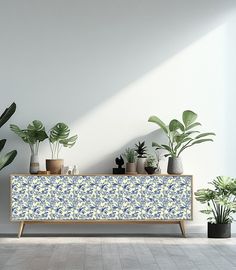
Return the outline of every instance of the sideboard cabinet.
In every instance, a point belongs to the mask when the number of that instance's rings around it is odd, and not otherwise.
[[[20,222],[18,236],[20,237],[26,223],[34,223],[47,222],[68,223],[72,222],[89,223],[174,223],[179,224],[183,235],[185,235],[184,224],[184,220],[192,220],[192,176],[188,175],[138,175],[134,176],[128,175],[42,175],[32,175],[16,174],[11,176],[10,192],[11,200],[11,221],[16,222]]]

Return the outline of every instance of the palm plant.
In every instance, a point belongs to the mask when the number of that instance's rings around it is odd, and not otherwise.
[[[143,143],[139,142],[137,143],[139,144],[135,144],[135,152],[137,153],[137,157],[140,158],[145,158],[146,156],[146,149],[147,147],[145,145],[145,141],[141,142]]]
[[[69,137],[70,131],[69,127],[64,123],[58,123],[50,130],[49,137],[49,141],[52,155],[52,159],[57,159],[61,150],[62,146],[65,147],[71,148],[76,143],[78,136],[79,135],[76,135]]]
[[[196,200],[203,204],[207,204],[207,208],[201,211],[201,212],[211,216],[207,219],[210,223],[221,224],[227,224],[232,222],[233,218],[232,214],[236,212],[236,179],[231,178],[226,176],[218,176],[209,184],[213,185],[214,189],[200,189],[195,192],[195,196]]]
[[[15,150],[13,150],[0,157],[0,170],[1,170],[5,167],[9,165],[15,158],[17,154],[17,151]],[[2,127],[9,119],[15,112],[16,108],[16,104],[13,102],[9,107],[5,109],[5,110],[0,117],[0,127]],[[0,142],[0,152],[2,151],[6,143],[6,139],[1,139]]]
[[[16,125],[12,124],[10,125],[10,129],[21,138],[24,142],[29,144],[31,151],[32,155],[38,155],[39,146],[40,142],[44,141],[48,136],[47,135],[45,131],[45,128],[41,121],[37,120],[34,120],[31,125],[30,123],[25,130],[20,128]]]
[[[201,133],[197,130],[195,130],[196,127],[201,125],[202,123],[196,122],[197,118],[197,114],[189,110],[185,110],[182,115],[182,119],[183,123],[176,119],[170,121],[169,125],[167,125],[161,120],[156,116],[151,116],[148,121],[156,124],[163,130],[166,135],[168,139],[168,144],[159,144],[155,142],[152,143],[152,146],[156,148],[156,150],[163,149],[167,151],[166,157],[170,156],[175,158],[180,156],[181,153],[186,149],[194,145],[199,144],[205,142],[212,141],[214,140],[208,136],[216,135],[213,132]]]

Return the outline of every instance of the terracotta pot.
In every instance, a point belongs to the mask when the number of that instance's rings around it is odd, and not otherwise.
[[[48,172],[49,170],[51,174],[61,174],[62,167],[64,164],[64,160],[62,159],[46,159],[46,169]]]
[[[136,169],[136,163],[126,163],[126,173],[129,174],[137,174]]]

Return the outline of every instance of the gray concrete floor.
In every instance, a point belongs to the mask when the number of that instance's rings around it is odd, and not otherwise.
[[[191,235],[187,238],[176,237],[132,236],[109,236],[103,237],[99,236],[95,237],[82,236],[72,237],[52,237],[47,236],[41,237],[30,237],[28,236],[18,239],[14,237],[0,237],[0,270],[73,270],[122,270],[185,269],[205,269],[203,270],[219,269],[236,270],[236,238],[226,239],[208,239],[202,235]]]

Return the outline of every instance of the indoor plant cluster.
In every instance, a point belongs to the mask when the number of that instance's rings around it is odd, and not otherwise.
[[[127,148],[124,153],[123,155],[127,161],[126,166],[126,173],[129,174],[144,174],[148,173],[149,174],[153,174],[156,172],[160,173],[160,169],[159,165],[160,159],[161,158],[157,159],[152,155],[147,153],[147,146],[145,145],[145,141],[141,142],[138,142],[135,146],[134,148]],[[157,155],[158,158],[161,155]]]
[[[30,173],[38,173],[39,169],[39,161],[38,154],[40,141],[41,142],[48,139],[52,155],[52,159],[46,159],[46,170],[53,174],[61,174],[61,169],[64,163],[63,159],[59,159],[59,154],[62,147],[66,147],[71,148],[76,143],[78,136],[76,135],[70,137],[70,130],[68,126],[64,123],[58,123],[50,129],[48,133],[45,130],[45,128],[42,122],[38,120],[34,120],[32,123],[27,126],[27,128],[23,129],[19,128],[17,125],[10,124],[10,129],[20,137],[25,143],[29,144],[31,152],[30,167]]]

